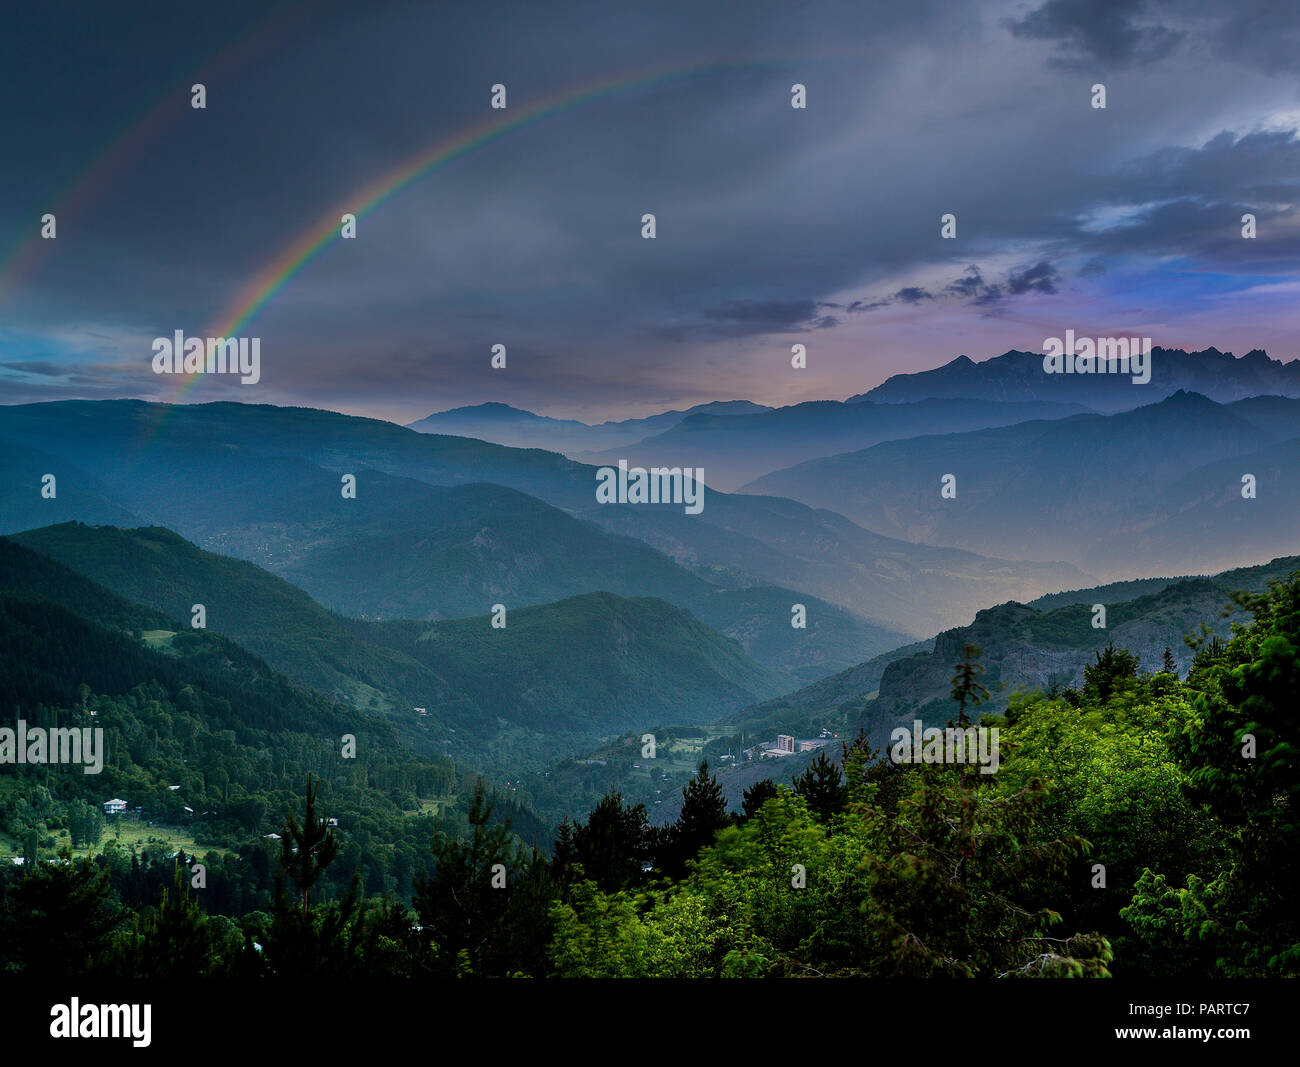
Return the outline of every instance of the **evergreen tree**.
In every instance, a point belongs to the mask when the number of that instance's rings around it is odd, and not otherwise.
[[[104,818],[102,810],[98,806],[82,800],[70,802],[68,808],[68,826],[71,844],[74,849],[84,847],[93,848],[98,845],[102,837],[104,828]]]
[[[75,864],[66,848],[59,862],[41,861],[25,869],[17,884],[9,890],[0,931],[0,951],[9,958],[9,968],[39,979],[65,979],[95,973],[108,949],[110,935],[120,924],[123,912],[113,900],[107,872],[87,859]]]
[[[620,793],[611,789],[594,807],[586,823],[571,827],[562,823],[556,843],[555,858],[558,870],[580,863],[586,876],[608,893],[642,882],[642,862],[650,857],[650,828],[648,814],[643,804],[625,806]]]
[[[1104,649],[1095,653],[1096,663],[1084,665],[1084,693],[1104,703],[1129,680],[1137,677],[1139,659],[1126,649],[1118,648],[1110,641]]]
[[[1300,690],[1300,575],[1293,575],[1287,582],[1272,582],[1265,594],[1240,594],[1234,599],[1255,617],[1250,628],[1241,627],[1226,647],[1219,645],[1217,661],[1207,645],[1198,652],[1196,715],[1170,742],[1187,775],[1189,795],[1208,804],[1226,829],[1231,858],[1228,868],[1208,883],[1189,877],[1187,890],[1164,890],[1163,884],[1150,884],[1136,897],[1129,919],[1142,931],[1188,926],[1186,937],[1215,945],[1219,974],[1292,977],[1300,976],[1300,924],[1294,907],[1300,893],[1300,718],[1296,714],[1296,695]]]
[[[870,805],[891,815],[896,814],[899,803],[908,790],[910,766],[896,763],[882,756],[882,752],[871,745],[864,731],[860,730],[853,740],[842,745],[842,762],[849,804]]]
[[[742,799],[743,819],[752,818],[762,807],[766,801],[776,796],[778,791],[776,784],[773,779],[767,778],[758,781],[744,790]]]
[[[958,725],[964,728],[970,722],[967,712],[967,706],[975,707],[988,698],[988,692],[977,680],[984,668],[977,660],[982,651],[979,646],[968,643],[964,646],[963,661],[953,666],[956,672],[953,678],[951,696],[959,705],[959,714]]]
[[[1034,821],[1047,792],[1037,778],[1018,791],[973,805],[973,790],[952,784],[949,768],[927,768],[911,777],[917,788],[893,816],[864,811],[864,825],[869,841],[864,849],[861,870],[866,947],[861,959],[867,976],[1107,976],[1112,951],[1107,939],[1096,932],[1049,938],[1048,931],[1062,920],[1050,907],[1033,908],[1019,898],[1039,877],[1057,881],[1087,846],[1077,835],[1048,841],[1035,840]]]
[[[351,925],[358,918],[359,881],[357,875],[341,900],[325,908],[312,909],[311,891],[339,851],[339,841],[323,814],[317,815],[315,784],[309,775],[303,822],[299,824],[292,806],[282,830],[279,862],[276,874],[272,921],[266,934],[265,962],[276,975],[287,977],[345,974]],[[297,901],[292,900],[283,883],[286,873],[297,888]]]
[[[191,895],[184,866],[178,864],[175,868],[171,886],[163,888],[157,911],[141,924],[138,971],[142,978],[176,978],[197,977],[209,974],[212,968],[210,934],[207,917]]]
[[[435,972],[445,975],[490,975],[501,958],[492,939],[500,936],[510,897],[509,880],[519,875],[523,862],[511,842],[508,822],[490,825],[493,807],[481,779],[477,782],[468,817],[472,829],[468,840],[459,840],[440,832],[433,842],[434,869],[431,876],[422,871],[416,881],[414,904]],[[503,870],[508,886],[499,887]]]
[[[1177,665],[1172,653],[1171,647],[1166,645],[1164,649],[1162,663],[1162,672],[1177,675]]]
[[[966,729],[971,721],[967,714],[967,706],[976,707],[989,697],[988,691],[977,680],[984,668],[977,660],[982,651],[979,646],[967,642],[964,647],[963,661],[955,665],[956,673],[952,680],[951,696],[959,705],[958,729]],[[968,766],[963,763],[960,774],[961,785],[966,786],[969,781]]]
[[[683,805],[670,837],[667,853],[660,865],[669,877],[679,878],[685,873],[688,861],[694,859],[702,848],[712,844],[717,833],[731,822],[724,793],[715,776],[709,774],[707,760],[702,760],[696,773],[683,789]]]
[[[578,862],[577,846],[574,839],[576,828],[574,822],[566,815],[558,825],[552,853],[552,867],[557,877],[564,882],[569,881],[569,873],[573,865]]]
[[[282,830],[280,865],[298,887],[302,912],[306,914],[310,909],[310,898],[313,887],[329,865],[337,856],[339,849],[338,837],[328,825],[324,812],[319,817],[316,812],[316,786],[310,774],[308,778],[303,824],[299,825],[292,806]]]
[[[846,809],[849,798],[849,790],[839,766],[827,758],[823,749],[798,778],[792,778],[793,792],[804,798],[810,810],[819,821],[825,822]]]

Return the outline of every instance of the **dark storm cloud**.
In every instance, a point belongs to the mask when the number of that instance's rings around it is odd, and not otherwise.
[[[284,30],[233,62],[219,60],[224,43],[258,32],[262,9],[250,3],[198,9],[190,23],[163,4],[122,15],[90,4],[75,16],[17,10],[0,39],[0,118],[9,140],[0,173],[0,251],[83,173],[93,175],[2,310],[17,339],[0,345],[12,373],[0,387],[7,400],[20,372],[70,386],[68,362],[92,389],[119,373],[125,390],[159,390],[147,372],[151,337],[213,326],[316,225],[365,206],[362,192],[473,130],[583,87],[613,85],[462,151],[363,211],[356,241],[324,241],[240,330],[263,339],[263,384],[237,397],[338,404],[505,400],[524,407],[604,403],[624,392],[649,403],[693,383],[711,392],[749,358],[765,367],[767,336],[822,331],[821,349],[867,322],[1014,307],[1120,282],[1119,260],[1188,256],[1205,270],[1295,270],[1293,215],[1300,161],[1291,135],[1257,130],[1267,111],[1294,107],[1294,85],[1240,77],[1249,36],[1216,60],[1210,35],[1255,6],[1034,4],[1033,9],[946,3],[589,3],[536,6],[520,3],[301,5]],[[1129,65],[1105,113],[1088,108],[1088,81],[1044,65],[1045,41],[1098,59],[1108,49]],[[194,71],[208,71],[208,110],[169,105],[116,167],[100,170],[93,160]],[[505,81],[511,105],[504,117],[487,109],[488,87]],[[1239,215],[1251,209],[1262,221],[1258,241],[1238,239]],[[494,342],[510,348],[509,372],[491,373],[487,355]],[[960,240],[938,240],[940,214],[958,213]],[[928,344],[966,351],[958,322]],[[808,109],[790,108],[790,85],[808,86]],[[1272,39],[1287,40],[1291,28],[1261,13]],[[640,238],[642,213],[656,213],[658,237]],[[1177,34],[1177,58],[1135,60],[1166,47]]]
[[[1186,35],[1165,25],[1145,23],[1145,17],[1150,17],[1152,5],[1143,0],[1049,0],[1022,19],[1008,21],[1011,32],[1018,37],[1056,42],[1057,48],[1056,63],[1076,69],[1100,64],[1117,67],[1157,60],[1167,55]]]
[[[1137,159],[1098,180],[1094,207],[1126,209],[1128,216],[1110,226],[1095,227],[1077,217],[1062,223],[1059,231],[1080,254],[1201,256],[1223,265],[1253,266],[1269,263],[1276,269],[1295,270],[1297,262],[1294,230],[1288,222],[1300,197],[1300,140],[1293,131],[1265,131],[1243,135],[1221,132],[1199,148],[1178,147],[1162,149]],[[1241,240],[1241,219],[1246,212],[1257,216],[1259,237],[1248,241]],[[1094,258],[1094,269],[1104,266]]]
[[[853,301],[846,310],[861,313],[900,304],[914,306],[926,301],[954,298],[966,301],[972,307],[989,307],[1016,296],[1056,293],[1060,274],[1054,266],[1046,261],[1040,261],[1031,266],[1009,272],[1005,283],[989,283],[977,265],[970,265],[963,275],[944,286],[938,296],[923,288],[913,286],[901,288],[886,299],[872,301]]]
[[[916,287],[904,287],[893,294],[892,300],[914,305],[926,300],[933,300],[934,296],[922,288]]]
[[[0,363],[0,367],[31,375],[51,377],[61,376],[67,372],[67,366],[49,361],[11,361]]]
[[[1296,18],[1295,4],[1273,0],[1235,0],[1231,4],[1199,3],[1192,5],[1196,11],[1209,10],[1220,19],[1203,38],[1218,56],[1230,55],[1254,69],[1269,71],[1300,71],[1300,20]]]
[[[1108,181],[1110,194],[1153,199],[1194,194],[1206,199],[1249,199],[1272,200],[1292,198],[1300,189],[1300,141],[1294,131],[1261,131],[1240,135],[1224,130],[1200,147],[1179,146],[1160,149],[1118,169]]]
[[[1007,283],[1008,291],[1015,296],[1028,292],[1049,293],[1057,293],[1056,284],[1059,274],[1053,266],[1044,260],[1024,270],[1011,273]]]
[[[971,265],[966,268],[966,273],[945,286],[943,291],[967,300],[971,306],[986,307],[996,303],[1002,299],[1002,286],[986,282],[979,266]]]
[[[136,365],[111,362],[67,363],[48,366],[42,363],[5,363],[0,366],[28,375],[53,380],[39,381],[0,374],[0,393],[8,403],[23,403],[77,398],[92,399],[107,399],[119,397],[162,399],[167,395],[166,386],[172,385]],[[241,399],[237,392],[232,391],[223,399]]]
[[[977,266],[971,265],[967,269],[965,274],[947,285],[945,291],[969,298],[975,297],[986,287],[982,274]]]
[[[721,307],[704,310],[705,317],[726,322],[739,324],[747,330],[757,327],[767,331],[775,331],[798,327],[814,318],[818,305],[813,300],[752,300],[748,301],[733,301]]]
[[[1004,19],[1004,24],[1016,38],[1054,42],[1053,66],[1078,71],[1099,67],[1118,69],[1183,55],[1199,60],[1232,61],[1258,70],[1281,71],[1300,69],[1300,29],[1293,4],[1273,0],[1237,0],[1227,4],[1214,0],[1050,0],[1021,17]]]
[[[998,285],[989,285],[983,287],[977,296],[970,301],[971,306],[978,307],[988,307],[999,304],[1003,299],[1002,287]]]

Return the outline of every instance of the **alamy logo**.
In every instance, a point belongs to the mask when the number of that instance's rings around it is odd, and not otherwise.
[[[999,746],[999,727],[933,728],[924,729],[921,720],[914,720],[912,730],[900,726],[892,731],[890,759],[896,763],[941,763],[980,764],[980,773],[987,774],[996,773],[1000,765]]]
[[[685,514],[699,514],[704,506],[703,468],[629,468],[627,460],[619,460],[617,468],[605,466],[597,470],[596,499],[598,503],[665,503],[684,504]]]
[[[117,1004],[81,1004],[78,998],[72,997],[69,1004],[56,1004],[51,1007],[50,1037],[58,1038],[131,1038],[134,1047],[148,1047],[151,1042],[151,1005]]]
[[[1109,373],[1132,374],[1132,384],[1148,384],[1151,376],[1151,338],[1124,337],[1076,338],[1073,330],[1067,330],[1064,339],[1053,337],[1046,338],[1043,343],[1044,356],[1043,369],[1045,373],[1104,374]]]
[[[154,339],[152,367],[155,374],[238,374],[242,384],[256,384],[260,379],[260,338],[185,337],[183,331],[177,329],[172,338],[161,337]]]
[[[16,728],[6,727],[0,728],[0,764],[82,764],[84,774],[99,774],[103,768],[103,728],[57,728],[28,727],[25,720],[19,719]]]

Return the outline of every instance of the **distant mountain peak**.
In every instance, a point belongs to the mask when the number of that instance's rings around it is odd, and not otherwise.
[[[499,402],[486,402],[478,404],[461,406],[432,413],[416,422],[423,422],[427,419],[435,419],[447,417],[474,416],[485,416],[530,419],[541,419],[546,417]]]
[[[1240,358],[1211,346],[1196,352],[1152,346],[1148,382],[1136,386],[1131,375],[1116,372],[1049,374],[1043,372],[1041,353],[1013,349],[978,363],[963,354],[943,365],[928,370],[892,375],[875,388],[851,398],[850,402],[913,403],[931,399],[990,401],[1071,401],[1100,412],[1114,413],[1144,406],[1182,390],[1221,404],[1267,394],[1300,399],[1300,359],[1284,364],[1257,348]]]

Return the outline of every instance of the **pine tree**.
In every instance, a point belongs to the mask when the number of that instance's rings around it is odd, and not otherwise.
[[[709,774],[707,760],[702,760],[696,773],[683,789],[683,805],[671,837],[667,856],[661,866],[670,877],[679,878],[685,873],[687,862],[695,858],[701,849],[712,844],[718,831],[730,823],[725,796],[715,776]]]
[[[1162,670],[1164,673],[1177,674],[1177,665],[1172,653],[1171,647],[1166,645],[1163,653]]]
[[[569,871],[578,860],[577,846],[575,840],[576,826],[567,814],[559,824],[556,831],[556,838],[552,852],[552,866],[555,874],[562,881],[567,882],[569,878]]]
[[[742,803],[743,819],[752,818],[762,807],[765,802],[777,795],[777,785],[770,777],[756,782],[744,790]]]
[[[1106,976],[1113,952],[1106,938],[1095,932],[1048,937],[1061,915],[1032,901],[1032,886],[1057,880],[1085,853],[1086,843],[1075,835],[1044,841],[1033,828],[1047,790],[1037,778],[1020,790],[972,805],[972,791],[953,784],[942,768],[928,768],[914,774],[915,792],[901,803],[897,815],[866,811],[863,825],[867,836],[859,876],[865,899],[862,908],[865,935],[864,974],[874,977],[993,976]]]
[[[324,871],[338,854],[339,842],[336,834],[328,825],[324,814],[316,816],[316,787],[310,774],[308,780],[303,824],[299,826],[292,805],[281,836],[281,866],[298,887],[302,913],[307,914],[310,909],[310,898],[312,889]]]
[[[951,697],[959,703],[959,726],[965,728],[970,722],[967,712],[967,706],[975,707],[988,698],[988,691],[976,681],[984,668],[977,660],[982,651],[979,646],[968,643],[964,646],[963,661],[953,666],[957,673],[953,676]]]
[[[1118,648],[1110,641],[1105,648],[1095,653],[1096,663],[1084,665],[1084,692],[1104,703],[1129,679],[1136,678],[1139,664],[1138,658],[1126,649]]]
[[[114,901],[107,871],[86,859],[74,864],[70,852],[65,849],[58,862],[43,861],[25,867],[18,883],[9,889],[3,921],[0,925],[0,944],[9,958],[10,968],[35,979],[62,979],[94,973],[108,947],[109,934],[121,923],[122,911]]]
[[[274,974],[284,977],[355,977],[358,972],[358,957],[365,938],[365,909],[362,899],[359,870],[355,870],[349,887],[340,899],[323,906],[311,906],[311,891],[323,873],[339,854],[339,841],[323,813],[318,816],[316,785],[309,775],[303,822],[300,826],[292,807],[282,831],[280,858],[276,874],[272,922],[265,936],[264,962]],[[285,890],[283,877],[287,874],[298,888],[296,903]]]
[[[178,864],[175,868],[171,887],[163,887],[157,912],[143,922],[140,938],[139,968],[141,978],[177,978],[202,976],[208,973],[210,965],[210,935],[207,918],[190,893],[183,866]]]
[[[558,866],[567,867],[574,863],[581,864],[585,875],[607,892],[625,888],[642,880],[641,862],[649,857],[650,830],[648,814],[643,804],[624,805],[620,792],[611,789],[594,807],[586,823],[570,828],[562,824],[556,844],[555,857]]]
[[[970,725],[970,719],[967,714],[967,706],[976,707],[989,697],[988,691],[976,680],[985,668],[977,660],[982,650],[978,646],[967,642],[964,647],[963,661],[955,665],[956,673],[952,680],[951,697],[959,703],[958,728],[964,730]],[[960,775],[961,785],[966,786],[969,781],[968,767],[963,763]]]
[[[440,832],[431,846],[435,862],[433,874],[420,873],[416,879],[414,903],[424,937],[436,959],[435,969],[444,975],[459,974],[490,975],[497,958],[493,939],[501,937],[501,925],[512,890],[493,886],[493,878],[503,866],[511,883],[519,876],[525,861],[512,845],[508,821],[490,825],[494,805],[486,792],[482,778],[478,780],[468,816],[472,831],[468,840],[458,840]]]
[[[846,809],[849,798],[849,790],[839,766],[830,760],[822,750],[815,759],[798,778],[792,778],[793,792],[804,798],[810,810],[819,821],[825,822]]]

